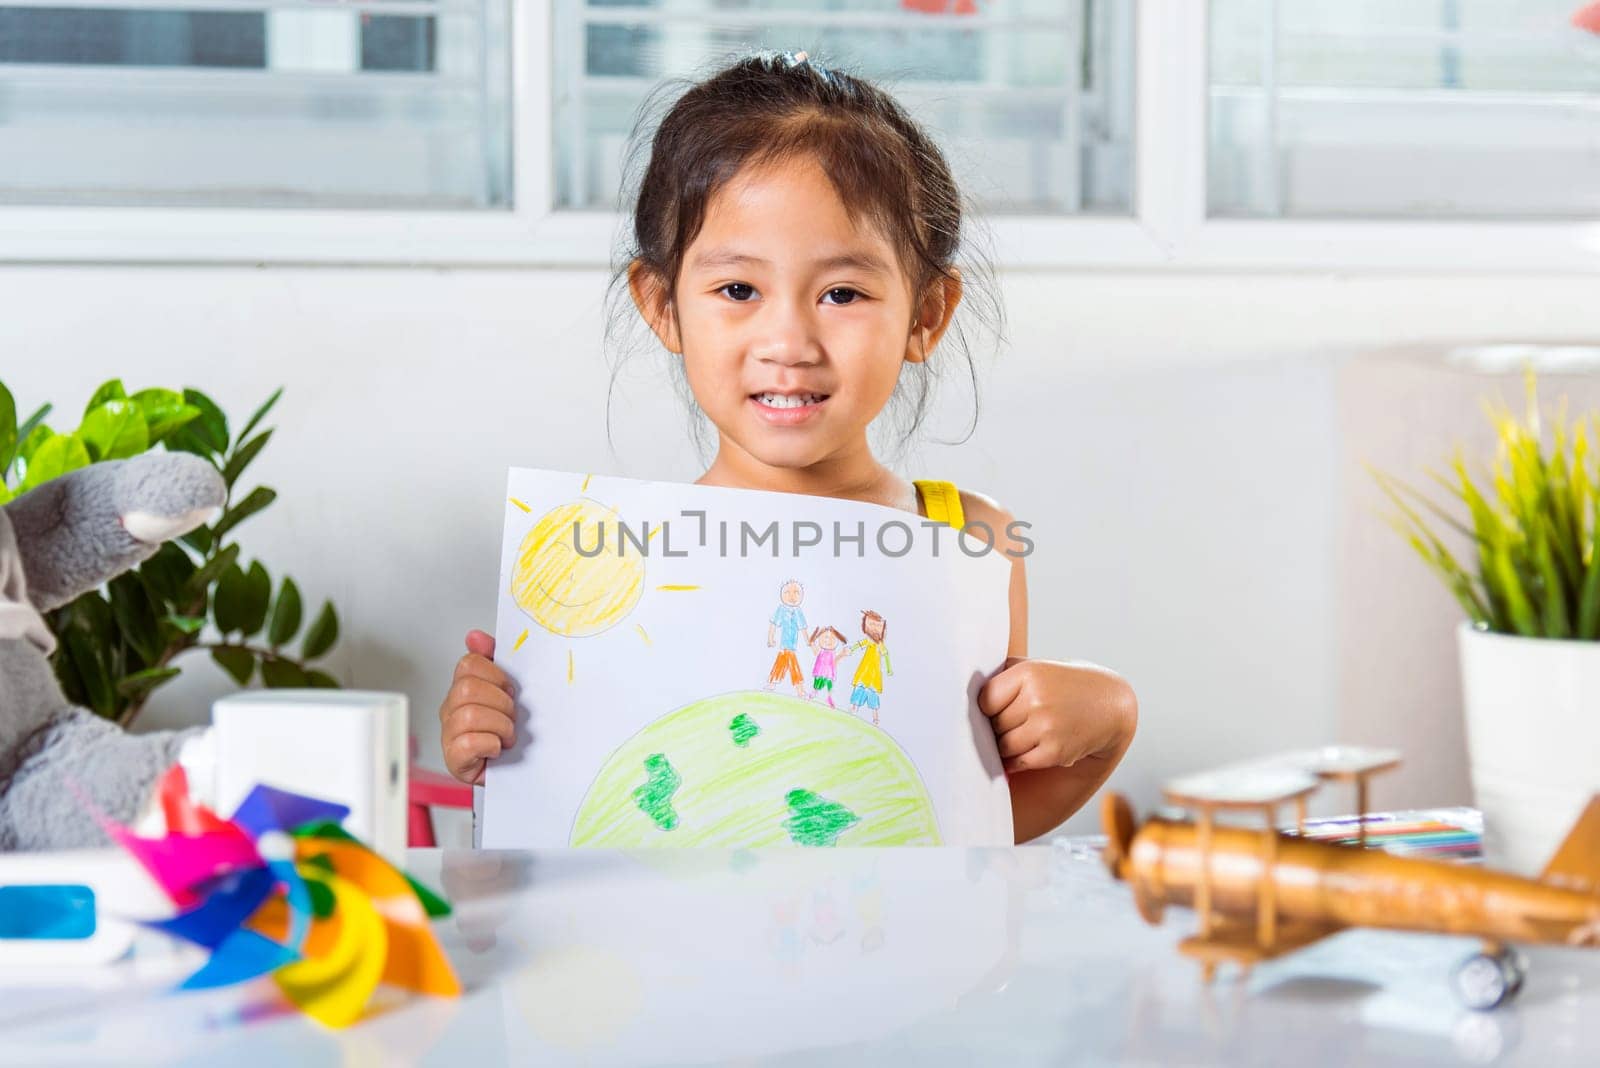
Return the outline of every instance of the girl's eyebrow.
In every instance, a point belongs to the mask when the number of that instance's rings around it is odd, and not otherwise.
[[[881,258],[865,250],[853,250],[813,260],[810,264],[814,270],[826,270],[849,268],[883,274],[893,273]],[[714,249],[699,253],[692,262],[691,269],[742,265],[771,267],[770,261],[731,249]]]

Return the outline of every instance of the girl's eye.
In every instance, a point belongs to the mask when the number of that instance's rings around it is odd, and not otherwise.
[[[846,298],[837,302],[840,304],[849,304],[854,302],[855,298],[862,295],[857,291],[847,287],[837,287],[828,291],[828,295],[845,294]]]
[[[748,302],[748,297],[754,293],[753,287],[744,283],[730,283],[720,288],[718,292],[726,292],[735,302]]]

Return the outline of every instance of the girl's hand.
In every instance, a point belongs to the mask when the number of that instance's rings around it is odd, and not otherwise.
[[[467,652],[457,663],[452,684],[439,710],[441,725],[441,747],[446,765],[452,775],[462,781],[476,785],[484,783],[487,760],[496,757],[515,741],[513,684],[509,676],[492,662],[495,646],[494,637],[482,631],[472,629],[466,636]]]
[[[1130,686],[1118,675],[1095,665],[1010,657],[1005,667],[985,684],[978,696],[979,709],[990,718],[1007,772],[1071,766],[1086,758],[1120,756],[1133,737],[1137,716],[1137,704]]]

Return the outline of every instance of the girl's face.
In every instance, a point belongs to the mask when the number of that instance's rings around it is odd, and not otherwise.
[[[718,429],[722,445],[771,468],[804,468],[843,457],[866,444],[866,429],[890,399],[903,363],[922,361],[946,329],[960,296],[959,282],[937,287],[914,313],[910,282],[887,238],[865,222],[853,225],[826,175],[812,159],[803,158],[739,175],[709,202],[703,227],[685,254],[673,304],[665,308],[633,279],[635,298],[667,348],[682,355],[689,385],[699,405]]]

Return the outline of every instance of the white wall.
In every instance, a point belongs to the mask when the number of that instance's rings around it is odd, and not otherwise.
[[[967,446],[923,446],[907,460],[907,471],[986,490],[1035,526],[1030,572],[1034,654],[1095,659],[1127,673],[1142,697],[1141,735],[1115,782],[1149,805],[1163,777],[1226,759],[1332,739],[1339,729],[1335,562],[1340,457],[1334,377],[1344,355],[1407,340],[1600,335],[1592,277],[1363,277],[1033,273],[1002,276],[1013,344],[987,374],[981,430]],[[241,418],[279,383],[289,387],[275,417],[280,431],[253,470],[283,497],[240,531],[246,551],[296,578],[308,598],[333,597],[345,624],[332,666],[345,684],[407,691],[425,756],[437,762],[436,710],[466,627],[492,625],[503,469],[518,464],[687,480],[698,474],[678,403],[647,359],[636,365],[619,393],[616,458],[609,456],[602,421],[608,372],[599,345],[605,274],[593,271],[13,267],[0,270],[0,373],[25,408],[45,398],[74,409],[102,379],[121,374],[130,385],[197,385]],[[146,727],[198,722],[227,680],[199,660],[150,707]],[[1088,811],[1070,826],[1092,829]]]

